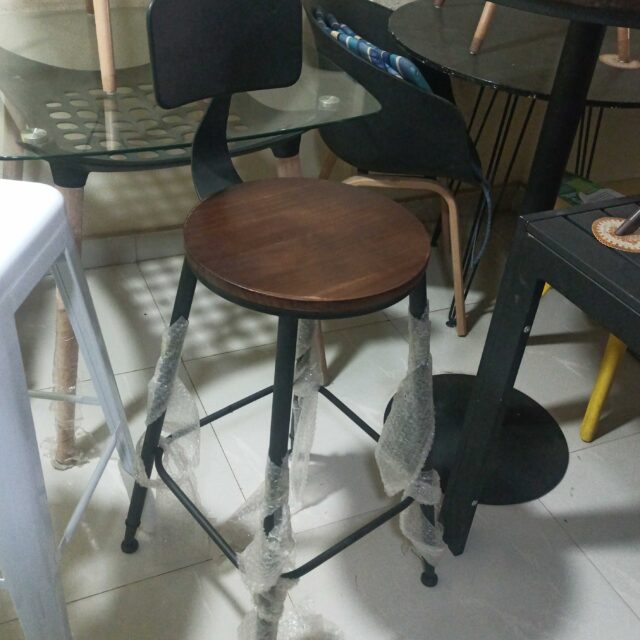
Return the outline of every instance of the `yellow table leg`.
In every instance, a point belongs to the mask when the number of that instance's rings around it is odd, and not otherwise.
[[[612,334],[610,334],[588,405],[582,424],[580,433],[581,439],[585,442],[590,442],[594,440],[597,434],[597,426],[601,411],[610,389],[613,378],[619,363],[627,348],[625,344]]]

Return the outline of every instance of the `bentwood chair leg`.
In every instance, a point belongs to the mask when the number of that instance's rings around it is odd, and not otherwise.
[[[379,175],[357,175],[346,179],[342,183],[358,186],[413,190],[433,192],[439,195],[442,199],[443,235],[448,231],[451,254],[454,289],[454,296],[456,311],[456,327],[458,336],[464,337],[467,333],[467,320],[466,316],[459,228],[459,217],[457,205],[454,196],[449,189],[434,180],[422,178],[405,178],[397,176]]]
[[[580,436],[584,442],[591,442],[596,438],[599,418],[610,389],[614,375],[621,360],[627,349],[626,345],[614,335],[610,333],[606,347],[581,427]]]
[[[453,278],[455,307],[456,309],[456,328],[458,336],[462,337],[466,335],[468,331],[465,304],[461,250],[459,224],[459,217],[457,204],[451,192],[442,195],[442,205],[443,217],[446,215],[448,223],[447,226],[449,230],[449,239],[451,250],[451,255]],[[445,225],[443,220],[443,230]]]
[[[139,544],[135,537],[141,523],[141,519],[147,494],[147,488],[135,482],[125,523],[125,535],[121,545],[122,552],[133,553],[138,550]],[[183,264],[170,324],[174,324],[181,319],[188,320],[195,290],[197,279],[185,262]],[[159,443],[164,421],[165,413],[163,413],[147,427],[141,452],[141,456],[146,476],[150,477],[154,463],[156,450]],[[163,382],[169,385],[173,383],[179,362],[169,362],[168,368],[174,367],[173,376]]]

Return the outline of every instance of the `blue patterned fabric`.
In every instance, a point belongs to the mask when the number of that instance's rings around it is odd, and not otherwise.
[[[405,57],[388,52],[363,39],[345,24],[339,22],[332,14],[324,13],[321,9],[317,8],[314,13],[315,19],[321,29],[354,54],[364,59],[378,68],[397,78],[403,79],[427,91],[431,91],[431,88],[415,64]]]

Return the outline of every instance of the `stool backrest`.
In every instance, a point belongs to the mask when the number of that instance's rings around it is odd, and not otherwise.
[[[201,99],[229,95],[239,92],[287,86],[293,84],[300,75],[302,58],[301,27],[301,9],[299,0],[152,0],[148,12],[148,30],[151,60],[157,101],[160,106],[171,108]]]
[[[150,53],[156,98],[159,106],[173,108],[202,99],[213,98],[193,141],[191,166],[194,185],[199,196],[204,198],[242,181],[232,165],[226,139],[226,130],[231,96],[235,93],[288,86],[296,82],[300,75],[302,63],[302,12],[299,0],[151,0],[147,19]]]

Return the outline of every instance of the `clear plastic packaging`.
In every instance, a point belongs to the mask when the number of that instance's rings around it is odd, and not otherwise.
[[[409,317],[409,353],[407,374],[400,384],[376,448],[375,455],[385,490],[389,496],[403,492],[403,497],[410,496],[417,501],[400,515],[400,529],[419,554],[433,566],[439,561],[444,549],[441,526],[437,521],[437,514],[442,498],[439,476],[435,470],[423,471],[423,467],[430,451],[435,437],[435,416],[433,402],[432,363],[430,351],[430,325],[427,308],[421,318]],[[433,506],[436,514],[434,526],[422,513],[421,506]]]

